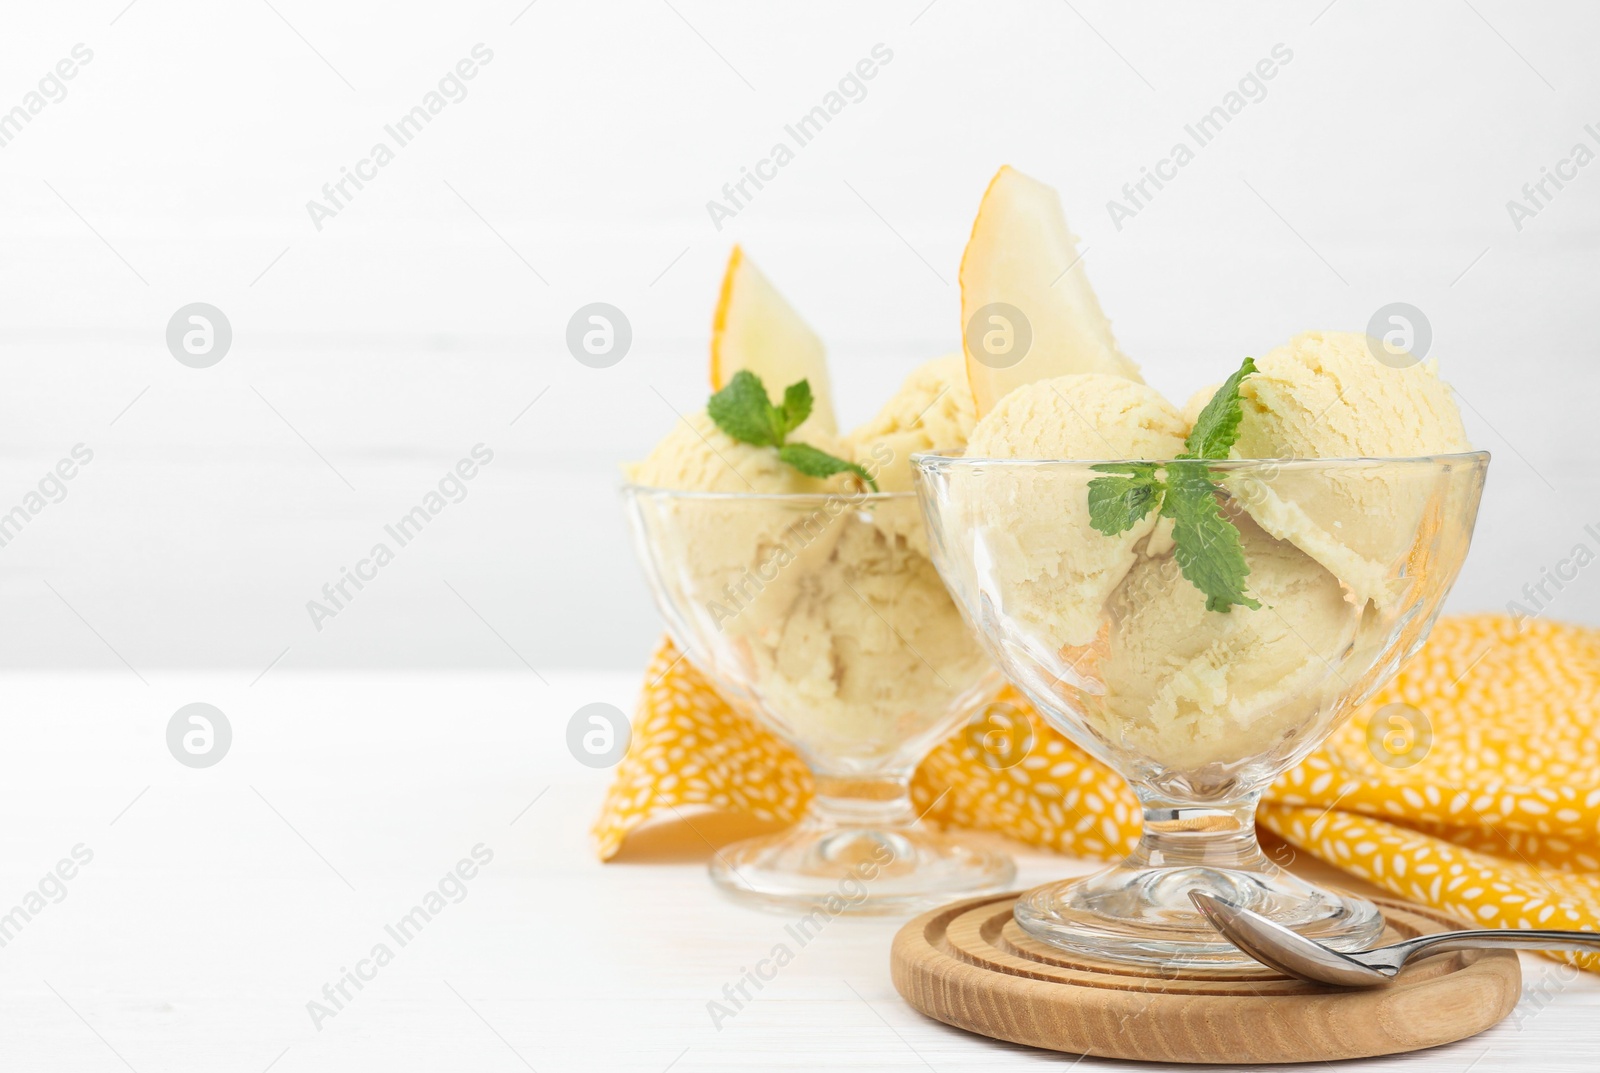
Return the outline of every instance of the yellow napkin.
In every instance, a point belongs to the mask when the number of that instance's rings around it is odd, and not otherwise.
[[[1301,850],[1403,897],[1486,927],[1600,929],[1600,744],[1593,733],[1600,714],[1600,630],[1483,614],[1440,620],[1424,650],[1313,755],[1277,780],[1264,797],[1258,821]],[[678,805],[710,806],[786,823],[798,819],[812,790],[808,769],[784,744],[733,710],[669,642],[662,642],[647,671],[630,744],[593,830],[602,860],[613,856],[634,828]],[[1115,860],[1137,841],[1141,813],[1124,781],[1049,727],[1020,696],[1007,689],[995,702],[997,713],[1030,726],[1034,742],[1020,763],[1001,769],[986,764],[979,735],[965,727],[928,756],[913,781],[913,796],[934,822],[995,832],[1074,856]],[[1600,970],[1600,955],[1567,956],[1574,964]]]

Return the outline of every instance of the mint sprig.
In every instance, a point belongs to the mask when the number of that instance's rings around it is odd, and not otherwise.
[[[817,478],[825,478],[841,472],[851,472],[871,483],[872,479],[859,465],[838,458],[807,444],[797,442],[783,445],[778,450],[779,459],[805,475]]]
[[[712,395],[707,405],[707,413],[717,427],[731,438],[751,445],[776,447],[781,461],[807,476],[823,478],[842,472],[853,473],[877,492],[878,487],[874,478],[858,464],[839,458],[810,445],[786,439],[810,416],[814,402],[809,382],[803,379],[786,387],[781,405],[773,405],[760,378],[748,370],[739,370],[724,388]]]
[[[1241,383],[1258,370],[1250,357],[1219,388],[1200,413],[1178,459],[1164,468],[1145,462],[1105,463],[1091,468],[1109,475],[1089,481],[1088,496],[1091,527],[1108,536],[1128,531],[1153,510],[1173,521],[1174,556],[1184,577],[1207,596],[1206,610],[1227,612],[1236,604],[1259,610],[1260,603],[1248,595],[1245,586],[1249,571],[1237,526],[1223,513],[1219,499],[1221,487],[1205,460],[1225,459],[1237,439],[1242,416]]]
[[[1179,458],[1212,459],[1225,459],[1236,442],[1242,417],[1242,405],[1240,387],[1244,379],[1258,371],[1252,357],[1246,357],[1238,370],[1227,378],[1202,410],[1185,442],[1185,451]]]
[[[1227,612],[1236,603],[1258,611],[1260,603],[1246,594],[1245,581],[1250,571],[1243,552],[1240,533],[1236,525],[1224,515],[1218,497],[1219,488],[1208,467],[1199,461],[1176,462],[1166,470],[1166,494],[1161,506],[1161,516],[1173,519],[1174,554],[1183,576],[1207,596],[1206,610]]]
[[[763,445],[779,443],[784,433],[781,409],[772,406],[759,378],[745,372],[739,372],[724,388],[712,395],[707,404],[707,413],[718,427],[733,439],[750,444]]]
[[[1154,464],[1140,463],[1096,465],[1094,471],[1123,474],[1094,479],[1089,483],[1088,492],[1091,526],[1106,535],[1115,536],[1130,529],[1154,508],[1160,505],[1164,486]]]

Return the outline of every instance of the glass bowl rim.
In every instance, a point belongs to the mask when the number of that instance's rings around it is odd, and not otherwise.
[[[1201,461],[1210,469],[1231,472],[1294,469],[1305,471],[1360,469],[1399,465],[1437,468],[1452,464],[1485,466],[1492,456],[1488,450],[1479,450],[1416,456],[1378,457],[1206,459],[1009,459],[969,456],[952,451],[914,452],[909,458],[915,470],[954,470],[969,467],[1022,470],[1056,468],[1098,472],[1093,467],[1136,463],[1166,466],[1176,463]],[[886,491],[778,493],[689,490],[624,482],[617,489],[622,497],[655,499],[766,502],[793,505],[842,502],[851,507],[916,500],[916,491]]]
[[[803,504],[822,505],[832,502],[843,502],[849,508],[888,502],[915,501],[918,495],[913,491],[772,493],[684,490],[625,482],[618,489],[620,495],[629,498],[643,498],[677,500],[768,502],[798,506]]]
[[[946,470],[980,465],[1000,469],[1031,469],[1060,468],[1078,470],[1092,470],[1096,467],[1137,463],[1164,467],[1185,462],[1203,462],[1209,469],[1238,472],[1292,469],[1308,470],[1368,469],[1386,465],[1400,465],[1440,468],[1446,465],[1486,465],[1492,456],[1486,449],[1462,452],[1444,452],[1430,455],[1385,457],[1380,456],[1279,458],[1176,459],[1033,459],[968,456],[950,451],[916,452],[909,457],[916,470]]]

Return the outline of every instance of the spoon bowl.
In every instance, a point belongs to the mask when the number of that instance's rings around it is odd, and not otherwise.
[[[1189,897],[1203,918],[1239,949],[1257,961],[1290,976],[1310,982],[1352,988],[1379,987],[1393,981],[1407,962],[1421,954],[1467,949],[1500,948],[1600,952],[1600,933],[1556,930],[1462,930],[1425,935],[1370,950],[1348,953],[1337,951],[1277,923],[1260,914],[1202,890],[1190,890]]]

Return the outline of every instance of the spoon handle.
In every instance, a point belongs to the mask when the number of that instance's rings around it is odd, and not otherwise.
[[[1403,951],[1407,958],[1423,951],[1439,951],[1496,947],[1537,950],[1563,950],[1594,953],[1600,951],[1600,933],[1569,930],[1487,929],[1454,931],[1421,936],[1392,946],[1390,950]]]

